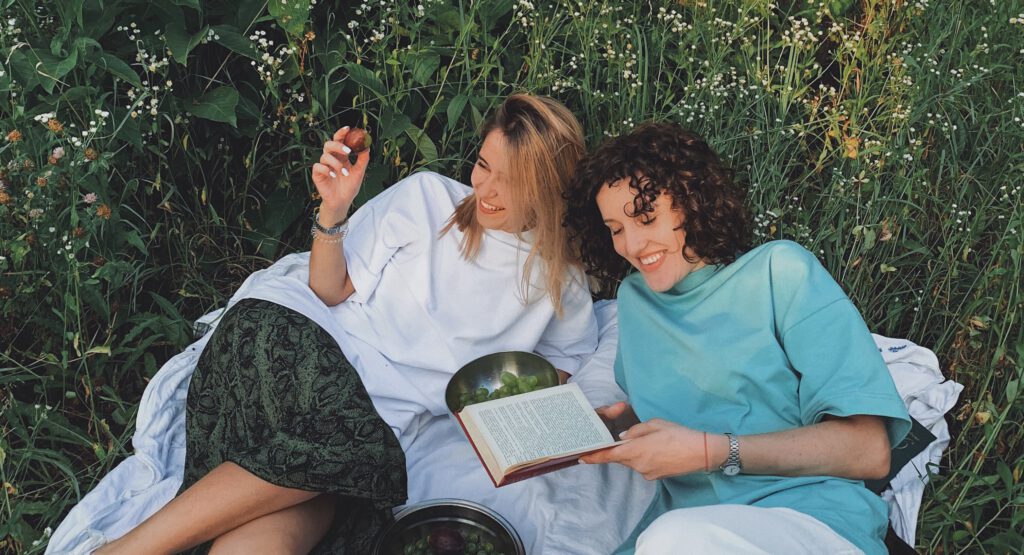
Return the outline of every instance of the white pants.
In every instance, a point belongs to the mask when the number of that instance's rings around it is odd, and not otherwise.
[[[862,555],[862,551],[822,522],[808,515],[786,508],[763,508],[744,505],[715,505],[672,510],[657,518],[637,539],[635,555],[678,555],[683,553],[706,554],[755,554]]]

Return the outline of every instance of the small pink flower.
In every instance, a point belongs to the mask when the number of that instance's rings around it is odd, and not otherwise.
[[[87,193],[87,194],[83,196],[83,200],[86,204],[90,204],[90,205],[94,203],[98,200],[98,196],[94,193]]]
[[[52,152],[52,156],[55,160],[59,160],[64,156],[65,152],[63,147],[59,147],[54,148]]]

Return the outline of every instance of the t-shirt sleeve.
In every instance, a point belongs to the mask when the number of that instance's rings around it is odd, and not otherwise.
[[[809,259],[798,262],[802,267],[790,273],[801,278],[785,297],[784,321],[780,322],[781,342],[792,366],[800,377],[798,396],[802,421],[807,425],[819,422],[826,415],[843,417],[861,414],[879,416],[884,419],[891,447],[898,445],[911,427],[906,407],[898,394],[891,376],[859,312],[819,262],[808,253]]]
[[[549,361],[557,368],[571,374],[575,373],[587,358],[591,356],[597,348],[599,335],[597,322],[589,289],[581,274],[576,274],[567,282],[562,294],[563,313],[561,317],[554,316],[548,324],[535,349],[537,353]]]
[[[357,302],[365,302],[373,296],[385,267],[399,249],[420,246],[428,248],[426,243],[434,240],[442,222],[452,213],[454,206],[449,189],[440,181],[447,179],[431,172],[421,172],[407,177],[382,192],[358,209],[351,217],[348,234],[343,245],[348,274],[356,292],[347,300]]]

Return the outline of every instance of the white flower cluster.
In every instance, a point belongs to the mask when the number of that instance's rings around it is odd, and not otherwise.
[[[791,23],[791,28],[784,30],[782,34],[782,43],[793,47],[797,49],[810,50],[816,47],[823,32],[819,30],[816,35],[807,18],[797,18],[792,16],[787,19]]]
[[[56,118],[56,113],[51,112],[47,112],[34,116],[33,119],[41,124],[45,125],[52,119]]]
[[[959,208],[957,204],[952,204],[950,210],[951,218],[955,220],[955,224],[957,227],[957,231],[965,231],[969,233],[971,231],[969,220],[974,211],[968,207],[969,208],[963,209]]]
[[[11,18],[6,18],[0,26],[0,36],[14,36],[22,33],[22,29],[20,28],[16,18],[10,17]]]
[[[513,19],[518,21],[522,26],[527,28],[534,25],[534,21],[530,16],[535,10],[534,4],[528,0],[517,0],[515,6],[515,10],[513,15]]]
[[[1009,189],[1007,185],[1000,186],[999,200],[1003,202],[1009,203],[1012,199],[1016,201],[1020,196],[1023,186],[1018,184]]]
[[[220,36],[214,31],[211,27],[200,41],[203,45],[211,41],[218,40],[220,39]]]
[[[95,109],[94,112],[96,119],[90,120],[88,129],[80,132],[77,136],[73,133],[69,133],[69,140],[74,147],[81,148],[91,136],[96,134],[105,123],[110,114],[107,110]],[[74,128],[76,124],[72,123],[68,126]]]
[[[297,91],[293,91],[290,87],[285,89],[285,93],[289,94],[292,100],[301,103],[305,101],[305,94],[302,90]]]
[[[146,72],[153,73],[169,65],[169,60],[166,54],[150,53],[143,47],[139,46],[135,58],[137,63],[141,65]]]
[[[729,67],[727,72],[715,73],[707,77],[699,77],[691,84],[684,86],[682,98],[675,108],[676,113],[688,124],[693,123],[695,119],[703,120],[714,119],[715,112],[726,105],[758,94],[760,88],[755,84],[748,83],[746,75],[741,75],[736,67]]]
[[[674,9],[668,10],[663,6],[658,9],[657,19],[667,25],[672,33],[679,34],[693,30],[693,26],[689,23],[683,20],[683,14]]]
[[[32,546],[35,547],[41,544],[44,540],[49,538],[52,534],[53,531],[51,527],[47,526],[43,531],[43,535],[41,538],[37,539],[32,542]],[[40,408],[39,405],[35,405],[36,410]],[[48,411],[50,408],[48,405],[47,407]]]
[[[281,67],[286,58],[294,54],[297,49],[284,45],[275,46],[274,40],[266,38],[266,31],[258,30],[248,37],[262,53],[259,60],[252,60],[251,64],[257,71],[265,83],[271,83],[276,76],[282,76],[285,72]]]
[[[141,34],[141,30],[140,30],[135,22],[131,22],[128,26],[120,25],[117,27],[117,31],[126,33],[129,39],[133,40],[137,40]]]
[[[362,39],[362,44],[366,44],[371,42],[376,43],[381,41],[387,36],[386,31],[388,25],[396,25],[399,18],[395,15],[398,8],[398,3],[393,3],[381,0],[375,5],[372,0],[368,0],[361,3],[354,11],[356,16],[369,16],[369,12],[376,7],[380,7],[380,13],[378,14],[380,26],[369,29],[369,35]],[[353,32],[361,26],[360,21],[354,20],[350,20],[347,25],[348,29]],[[353,35],[345,35],[348,40],[353,40]],[[431,4],[431,0],[426,0],[422,3]],[[425,14],[425,6],[423,12]]]

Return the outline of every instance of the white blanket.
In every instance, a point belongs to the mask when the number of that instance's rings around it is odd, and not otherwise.
[[[416,438],[406,450],[410,503],[437,498],[459,498],[479,502],[499,512],[516,528],[530,554],[588,555],[611,552],[631,531],[653,495],[653,484],[619,465],[582,465],[495,489],[453,419],[426,414],[417,423]],[[171,500],[181,484],[185,459],[184,408],[190,376],[213,327],[204,336],[166,363],[148,385],[141,401],[133,443],[136,452],[115,468],[72,509],[50,539],[46,554],[87,554],[110,539],[120,537]],[[943,383],[934,354],[912,343],[875,336],[877,343],[912,414],[939,438],[928,451],[919,456],[892,482],[896,489],[885,492],[895,531],[912,544],[928,463],[936,465],[949,437],[942,416],[952,406],[962,387],[952,382]],[[228,308],[242,298],[259,298],[276,302],[307,315],[335,337],[338,333],[330,313],[306,285],[308,255],[291,255],[248,278],[228,303]],[[625,398],[612,375],[617,335],[615,302],[603,302],[595,307],[602,335],[598,350],[573,378],[596,407]],[[214,326],[223,309],[199,319]]]

